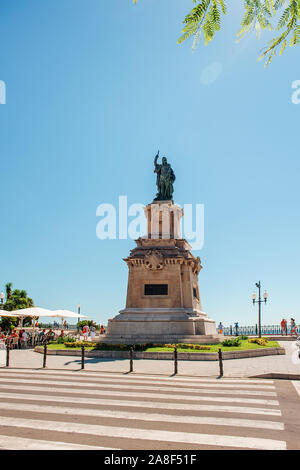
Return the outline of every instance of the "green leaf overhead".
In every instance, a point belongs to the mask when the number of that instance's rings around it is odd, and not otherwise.
[[[237,41],[241,40],[246,34],[255,32],[258,39],[264,30],[273,30],[278,32],[277,36],[270,40],[264,48],[258,60],[265,59],[266,66],[270,63],[278,51],[281,56],[288,46],[293,47],[299,44],[300,40],[300,0],[241,0],[244,8],[244,12],[241,22],[240,28],[237,34]],[[190,12],[184,17],[182,33],[178,40],[178,45],[192,37],[193,41],[192,47],[195,48],[203,36],[205,46],[214,39],[216,32],[220,31],[222,22],[222,16],[227,13],[227,8],[225,0],[190,0],[194,5]],[[132,0],[135,5],[139,0]]]

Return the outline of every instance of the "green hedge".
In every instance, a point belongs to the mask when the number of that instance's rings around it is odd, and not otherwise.
[[[55,343],[60,344],[69,343],[73,343],[77,341],[72,337],[65,336],[63,337],[58,337],[56,341],[55,342]]]
[[[64,342],[65,346],[72,348],[77,348],[82,346],[89,347],[94,347],[95,350],[99,350],[122,351],[129,351],[131,347],[136,351],[144,351],[150,348],[156,347],[167,348],[173,348],[177,347],[179,349],[207,350],[209,350],[212,348],[208,345],[186,344],[182,343],[176,344],[156,344],[152,343],[134,344],[114,344],[100,343],[81,341],[74,341],[72,342]]]

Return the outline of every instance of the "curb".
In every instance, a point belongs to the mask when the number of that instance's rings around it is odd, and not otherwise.
[[[268,356],[273,355],[285,355],[286,353],[285,349],[281,347],[275,348],[266,348],[250,350],[234,351],[227,351],[223,352],[223,360],[238,359]],[[85,351],[85,357],[97,357],[105,359],[130,359],[130,351]],[[195,352],[191,353],[185,352],[187,353],[178,353],[178,360],[191,361],[217,361],[219,360],[217,352],[209,353],[199,353]],[[173,352],[145,352],[137,351],[134,354],[134,360],[144,359],[153,360],[173,360],[174,356]],[[77,356],[81,356],[81,350],[59,350],[47,349],[47,355]],[[37,346],[33,350],[41,354],[43,353],[43,347]]]
[[[267,373],[265,374],[256,375],[252,376],[249,376],[249,378],[261,378],[270,379],[289,380],[300,380],[300,374],[279,373]]]

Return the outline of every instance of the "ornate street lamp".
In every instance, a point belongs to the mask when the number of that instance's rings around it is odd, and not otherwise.
[[[268,297],[268,293],[265,291],[263,295],[263,301],[261,298],[261,283],[259,280],[259,282],[255,284],[258,289],[259,293],[258,296],[258,300],[256,300],[256,293],[253,293],[252,296],[252,301],[254,306],[256,302],[257,304],[258,302],[259,310],[258,323],[258,327],[259,339],[261,336],[261,304],[264,302],[266,304]]]

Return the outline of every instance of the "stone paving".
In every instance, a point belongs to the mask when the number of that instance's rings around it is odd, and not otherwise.
[[[286,349],[286,355],[278,356],[268,356],[244,359],[224,360],[224,377],[250,377],[258,375],[274,373],[277,374],[283,374],[300,375],[300,360],[296,358],[299,351],[294,342],[287,342],[283,341],[279,344]],[[219,365],[217,361],[179,361],[178,366],[178,375],[197,376],[219,376]],[[114,359],[86,358],[85,363],[85,371],[93,371],[119,373],[126,373],[129,369],[129,359]],[[10,356],[10,367],[15,368],[25,368],[34,369],[41,368],[43,363],[43,355],[30,350],[12,350]],[[174,370],[173,360],[134,360],[134,372],[140,374],[153,374],[172,375]],[[69,356],[47,356],[47,369],[64,369],[77,370],[81,368],[81,360],[80,356],[75,357]]]

